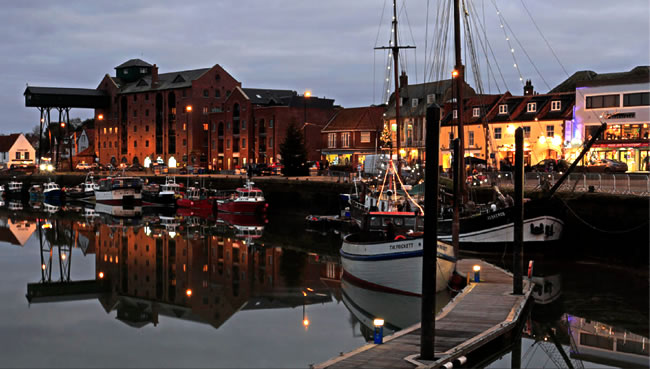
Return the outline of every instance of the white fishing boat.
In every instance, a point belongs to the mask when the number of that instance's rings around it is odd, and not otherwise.
[[[137,177],[107,177],[100,180],[98,184],[98,187],[95,191],[96,202],[110,205],[137,204],[141,204],[142,200],[142,180]]]
[[[393,239],[389,239],[381,232],[364,232],[347,235],[344,239],[340,253],[345,277],[360,285],[371,287],[380,291],[413,296],[421,296],[422,278],[423,239],[422,235],[398,235]],[[437,268],[430,273],[436,273],[436,292],[446,289],[455,268],[456,260],[452,246],[438,240],[437,245]]]

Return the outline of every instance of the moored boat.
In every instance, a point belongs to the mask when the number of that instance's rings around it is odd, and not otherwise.
[[[80,199],[92,197],[95,195],[95,191],[98,187],[98,184],[94,180],[92,174],[88,173],[84,182],[77,186],[68,188],[64,188],[63,192],[64,192],[66,198],[71,199]]]
[[[111,205],[139,205],[142,201],[142,180],[137,177],[107,177],[100,180],[98,184],[98,188],[95,191],[96,202]]]
[[[12,198],[18,198],[22,197],[23,182],[14,181],[10,181],[7,185],[5,193],[5,196]]]
[[[243,214],[251,214],[260,213],[266,211],[268,205],[265,200],[263,193],[260,189],[255,187],[253,182],[247,181],[244,187],[237,188],[234,192],[221,192],[216,195],[216,203],[218,212],[223,212]]]
[[[367,286],[380,291],[413,296],[421,296],[422,273],[423,238],[420,234],[416,236],[410,235],[399,235],[390,240],[381,232],[362,232],[350,234],[344,238],[340,253],[345,277],[360,285]],[[446,289],[455,267],[456,259],[451,245],[437,241],[437,268],[430,273],[436,273],[436,292]]]
[[[46,200],[47,201],[52,202],[56,202],[60,201],[62,193],[60,188],[58,184],[50,180],[49,182],[43,184],[42,189],[43,195]]]
[[[167,177],[165,183],[161,185],[154,184],[144,187],[142,193],[142,197],[144,201],[156,204],[176,206],[176,200],[180,195],[180,185],[176,183],[174,177]]]
[[[176,201],[177,206],[182,208],[203,209],[207,209],[212,210],[214,206],[215,198],[209,194],[204,190],[195,187],[191,187],[186,190],[185,196],[177,200]]]

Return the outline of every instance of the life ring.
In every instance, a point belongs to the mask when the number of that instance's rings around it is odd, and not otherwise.
[[[403,240],[407,238],[403,235],[398,235],[396,236],[395,236],[394,240]]]

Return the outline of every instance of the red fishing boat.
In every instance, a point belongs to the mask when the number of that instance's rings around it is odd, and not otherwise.
[[[214,205],[215,197],[206,191],[194,187],[190,187],[183,198],[178,199],[176,203],[178,207],[182,208],[201,209],[207,209],[212,210]]]
[[[262,191],[258,188],[254,187],[254,183],[250,181],[247,181],[244,187],[237,188],[235,191],[227,192],[218,192],[216,198],[216,203],[218,212],[222,212],[242,214],[252,214],[265,212],[268,206],[266,202]]]

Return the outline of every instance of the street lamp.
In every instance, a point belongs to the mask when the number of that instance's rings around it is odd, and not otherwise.
[[[186,106],[187,120],[185,124],[186,132],[186,170],[189,166],[189,135],[190,123],[191,117],[192,107],[193,106],[190,105]]]
[[[311,91],[307,90],[304,94],[303,97],[304,115],[304,124],[306,124],[307,116],[306,110],[307,100],[308,99],[311,97]]]

